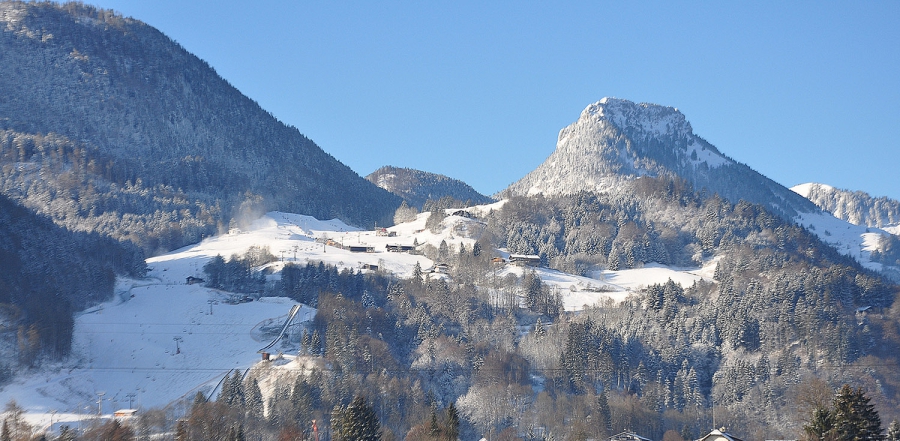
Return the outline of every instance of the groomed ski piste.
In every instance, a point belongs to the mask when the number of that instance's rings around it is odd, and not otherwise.
[[[0,391],[0,404],[13,400],[26,410],[28,420],[36,426],[68,424],[78,427],[78,421],[126,408],[146,409],[167,407],[200,391],[209,395],[226,374],[236,369],[243,372],[260,364],[260,350],[278,336],[295,302],[286,298],[263,297],[253,302],[233,302],[234,295],[185,282],[188,277],[204,278],[203,265],[216,255],[244,254],[251,246],[266,246],[278,260],[267,265],[273,273],[269,280],[276,281],[284,264],[323,263],[357,270],[373,264],[399,278],[410,278],[417,262],[424,270],[433,267],[435,263],[421,255],[385,251],[386,244],[439,246],[442,240],[455,247],[464,242],[470,250],[486,226],[477,218],[502,206],[502,202],[469,209],[472,218],[452,215],[450,209],[438,234],[424,228],[429,213],[420,214],[415,220],[386,229],[391,236],[348,226],[339,220],[321,221],[308,216],[270,211],[246,227],[148,260],[149,273],[144,280],[119,279],[114,299],[77,314],[70,359],[19,374]],[[560,294],[567,312],[610,300],[618,302],[645,286],[672,280],[687,287],[699,280],[712,280],[715,260],[697,268],[675,268],[652,264],[642,268],[617,271],[598,271],[585,278],[545,268],[525,268],[507,264],[497,269],[497,276],[534,270],[544,282]],[[827,228],[822,219],[810,219],[820,234],[826,227],[832,240],[841,237],[847,244],[851,255],[864,257],[864,231],[847,227],[847,223],[832,218]],[[309,358],[295,359],[297,348],[280,340],[266,350],[274,355],[285,352],[276,368],[300,370],[311,366]],[[298,328],[313,318],[316,310],[302,304],[292,322]],[[372,252],[351,252],[350,245],[370,248]],[[506,250],[494,250],[495,255],[508,258]],[[268,395],[267,383],[261,381],[262,394]]]

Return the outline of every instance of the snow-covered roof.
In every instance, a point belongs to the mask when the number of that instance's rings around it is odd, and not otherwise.
[[[729,441],[744,441],[726,432],[721,431],[723,430],[714,429],[708,434],[696,441],[715,441],[723,439]]]
[[[622,432],[609,438],[608,437],[608,441],[652,441],[649,439],[641,436],[630,432]]]

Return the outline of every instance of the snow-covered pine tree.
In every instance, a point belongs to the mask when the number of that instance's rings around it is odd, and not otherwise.
[[[420,264],[417,260],[414,266],[412,277],[412,281],[416,286],[420,286],[423,282],[423,271]]]
[[[888,428],[887,434],[886,441],[900,441],[900,424],[897,420],[893,420]]]
[[[603,430],[604,436],[609,436],[612,432],[612,420],[611,411],[605,390],[599,394],[597,398],[597,411],[599,420],[597,422],[598,426]]]
[[[869,398],[865,394],[861,388],[854,389],[845,383],[838,392],[834,400],[833,413],[835,428],[838,439],[846,440],[877,441],[884,439],[883,431],[880,418]]]
[[[216,402],[221,402],[227,405],[240,408],[244,406],[245,402],[245,394],[240,371],[234,370],[233,376],[226,379],[222,386],[222,388]]]
[[[350,404],[345,408],[336,408],[332,415],[332,422],[333,428],[332,433],[336,434],[336,439],[340,441],[377,441],[381,439],[380,428],[380,424],[374,411],[362,396],[356,396]]]
[[[256,378],[252,378],[246,388],[246,414],[248,418],[256,420],[262,420],[264,413],[264,405],[261,391]]]

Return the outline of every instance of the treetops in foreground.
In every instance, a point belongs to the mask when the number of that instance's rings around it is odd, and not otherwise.
[[[886,439],[883,433],[880,416],[874,406],[861,388],[854,389],[845,383],[837,393],[830,404],[822,403],[814,407],[810,421],[803,428],[806,441],[880,441]],[[895,437],[900,435],[900,429],[895,420],[891,425],[893,431],[888,434]],[[897,438],[887,438],[892,441]]]

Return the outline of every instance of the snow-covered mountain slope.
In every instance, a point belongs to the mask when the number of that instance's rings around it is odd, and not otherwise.
[[[894,259],[873,259],[873,252],[884,252],[884,240],[892,235],[900,235],[900,202],[887,198],[874,198],[866,193],[838,189],[824,184],[808,183],[791,187],[792,190],[816,203],[823,211],[819,213],[801,213],[794,220],[812,231],[822,240],[831,245],[842,253],[853,257],[866,267],[882,273],[896,282],[900,282],[900,268],[890,264]]]
[[[14,399],[31,413],[62,412],[96,414],[98,393],[103,393],[103,413],[131,406],[144,407],[162,407],[184,395],[200,390],[208,393],[230,369],[246,369],[260,356],[255,352],[268,342],[261,328],[282,322],[294,302],[283,298],[264,298],[259,301],[234,305],[225,303],[228,296],[196,285],[187,285],[164,278],[156,280],[135,282],[122,281],[116,299],[83,312],[76,319],[72,356],[68,362],[21,374],[0,391],[0,399],[4,402]],[[315,310],[305,307],[299,314],[299,322],[311,319]]]
[[[900,201],[885,197],[874,197],[865,192],[840,189],[824,184],[816,183],[806,183],[791,187],[793,191],[810,200],[822,209],[832,214],[836,217],[854,224],[880,228],[893,234],[900,234]]]
[[[669,279],[686,287],[701,280],[712,282],[716,263],[712,261],[702,268],[675,268],[657,264],[648,265],[642,268],[613,271],[606,270],[594,272],[590,277],[578,276],[547,268],[532,268],[545,284],[561,296],[565,311],[576,311],[608,301],[621,302],[634,293],[652,284],[665,284]],[[497,275],[515,274],[521,277],[527,269],[515,266],[507,266]]]
[[[884,264],[873,259],[873,252],[881,249],[881,240],[893,232],[888,230],[862,225],[857,225],[838,218],[827,212],[822,211],[815,213],[801,213],[793,220],[815,234],[824,242],[830,245],[842,254],[852,257],[865,267],[880,273],[895,282],[900,282],[900,267]]]
[[[638,177],[668,175],[683,178],[698,190],[702,189],[719,194],[735,204],[740,199],[765,205],[789,219],[799,212],[814,212],[817,208],[807,200],[742,164],[736,162],[724,155],[715,147],[694,133],[684,115],[675,108],[611,98],[605,98],[585,108],[576,122],[560,131],[556,149],[540,166],[502,192],[501,196],[544,194],[569,194],[581,191],[619,192],[628,190],[628,184]]]
[[[403,279],[411,276],[416,263],[427,269],[435,263],[423,256],[385,251],[386,244],[439,244],[444,240],[450,247],[472,246],[485,229],[478,217],[504,205],[500,202],[466,209],[472,217],[447,214],[437,234],[424,227],[430,213],[420,214],[416,220],[386,229],[393,236],[355,229],[338,220],[322,221],[306,216],[276,212],[268,213],[242,232],[238,230],[147,260],[151,275],[145,280],[119,279],[116,298],[77,315],[72,355],[68,361],[21,374],[0,390],[0,402],[14,399],[40,422],[77,420],[97,412],[98,393],[103,392],[103,413],[126,407],[162,407],[200,391],[209,394],[230,369],[245,370],[254,366],[261,356],[256,352],[272,340],[295,302],[285,298],[262,298],[253,302],[234,303],[232,294],[186,283],[187,277],[203,277],[202,266],[215,255],[243,254],[251,246],[266,246],[280,260],[267,265],[276,274],[286,263],[322,262],[340,267],[359,269],[365,264],[377,265]],[[576,276],[545,268],[534,269],[544,282],[561,294],[566,311],[607,301],[620,301],[640,287],[672,279],[686,286],[700,279],[711,280],[715,262],[703,268],[670,268],[654,265],[632,270],[599,272],[590,277]],[[365,245],[373,252],[356,252],[322,243],[325,239],[336,245]],[[304,305],[295,322],[310,320],[316,311]],[[526,269],[508,264],[498,272],[501,277],[507,273],[522,274]],[[294,352],[297,347],[279,345],[274,348]],[[497,255],[508,255],[499,249]]]

